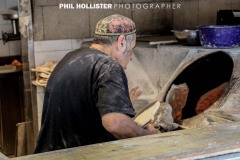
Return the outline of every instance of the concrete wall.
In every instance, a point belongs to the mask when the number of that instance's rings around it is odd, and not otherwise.
[[[76,39],[89,37],[93,37],[94,33],[94,28],[98,20],[108,15],[115,13],[121,14],[133,19],[136,24],[138,34],[149,34],[156,33],[163,34],[168,32],[172,29],[194,29],[198,25],[216,24],[216,18],[217,10],[222,9],[240,9],[240,0],[102,0],[104,1],[96,0],[70,0],[66,1],[62,0],[34,0],[33,4],[34,24],[34,39],[38,41],[41,40],[70,39]],[[131,4],[143,4],[147,3],[160,4],[158,5],[173,3],[181,5],[180,9],[171,9],[164,7],[160,9],[120,9],[116,8],[112,9],[59,9],[59,3],[70,3],[74,4],[81,3],[99,3],[124,4],[122,5]]]
[[[3,20],[2,15],[0,15],[0,57],[4,57],[11,56],[20,55],[21,53],[21,49],[20,42],[19,40],[15,41],[11,41],[9,42],[4,45],[2,39],[2,32],[12,33],[13,32],[12,29],[11,21],[9,20]],[[17,7],[17,0],[0,0],[0,10],[7,8]]]

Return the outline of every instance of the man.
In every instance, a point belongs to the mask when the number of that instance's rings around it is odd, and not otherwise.
[[[128,18],[120,15],[112,15],[103,19],[98,22],[95,31],[96,37],[90,48],[81,48],[67,54],[58,64],[49,78],[45,93],[44,103],[42,117],[42,123],[35,151],[37,153],[91,144],[110,141],[120,139],[147,135],[157,133],[157,129],[150,125],[144,129],[136,125],[132,119],[135,114],[132,103],[140,94],[138,88],[134,88],[129,95],[126,75],[124,71],[127,67],[127,65],[132,58],[133,50],[136,44],[136,31],[134,22]]]

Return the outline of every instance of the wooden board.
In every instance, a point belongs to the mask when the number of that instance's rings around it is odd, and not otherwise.
[[[228,123],[202,128],[191,129],[175,131],[147,136],[128,139],[115,141],[111,142],[79,147],[38,154],[14,158],[12,159],[19,160],[49,160],[55,159],[60,160],[64,159],[93,160],[118,159],[132,160],[161,159],[175,159],[191,157],[200,157],[204,158],[215,155],[218,155],[235,152],[240,152],[240,122],[234,122],[232,123]]]

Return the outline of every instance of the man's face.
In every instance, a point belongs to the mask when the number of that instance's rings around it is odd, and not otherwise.
[[[133,56],[133,49],[135,48],[136,44],[136,36],[135,36],[133,41],[131,41],[130,47],[125,50],[119,54],[119,56],[117,58],[118,63],[125,69],[127,68],[128,63],[132,60]]]

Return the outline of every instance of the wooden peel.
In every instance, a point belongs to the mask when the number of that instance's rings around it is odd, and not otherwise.
[[[145,107],[135,116],[134,120],[138,125],[142,127],[146,126],[149,122],[153,123],[154,125],[164,132],[173,130],[179,127],[183,129],[188,129],[187,127],[177,124],[181,119],[182,110],[186,103],[188,95],[189,90],[187,84],[185,83],[183,84],[175,85],[173,84],[169,90],[166,97],[166,102],[155,101],[151,103]],[[159,94],[156,98],[156,99],[161,96]]]
[[[147,124],[151,123],[162,132],[165,132],[173,130],[179,127],[179,125],[175,123],[174,123],[172,115],[172,110],[171,106],[168,103],[156,101],[148,105],[139,112],[134,118],[134,122],[140,126],[140,127],[144,128]]]
[[[151,103],[142,109],[134,118],[134,122],[138,124],[138,125],[142,127],[146,126],[146,124],[147,124],[152,120],[154,119],[154,116],[158,109],[159,109],[160,103],[161,102],[155,101]]]

